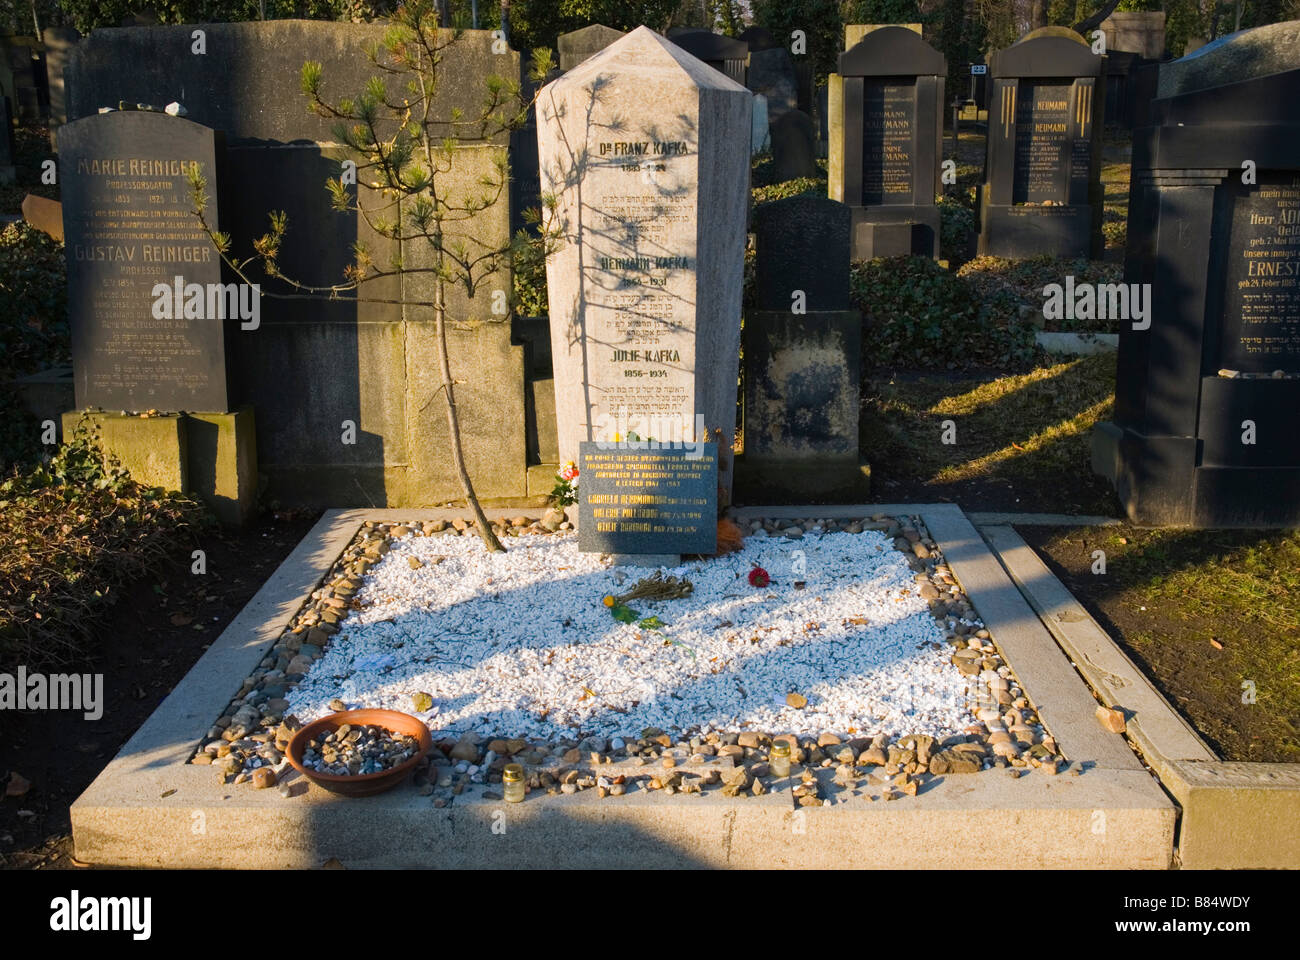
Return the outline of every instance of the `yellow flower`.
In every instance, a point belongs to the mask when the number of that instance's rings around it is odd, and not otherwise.
[[[603,599],[604,605],[609,608],[613,608],[616,603],[616,598],[612,595],[606,595]]]

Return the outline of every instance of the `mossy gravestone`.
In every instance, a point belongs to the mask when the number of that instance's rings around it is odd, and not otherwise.
[[[1292,21],[1233,34],[1161,67],[1149,126],[1134,133],[1125,283],[1149,285],[1148,314],[1121,325],[1114,420],[1100,425],[1093,437],[1093,468],[1111,480],[1130,518],[1139,523],[1209,527],[1300,525],[1300,445],[1296,442],[1300,391],[1300,123],[1295,106],[1300,97],[1300,22]]]
[[[632,434],[661,443],[720,439],[719,487],[730,493],[730,451],[735,422],[752,95],[746,89],[643,26],[543,88],[538,106],[539,155],[544,190],[559,201],[550,225],[562,238],[547,268],[560,460],[578,460],[583,441],[619,441]]]
[[[737,463],[737,488],[745,502],[808,502],[809,496],[860,502],[867,493],[868,470],[859,457],[858,434],[860,389],[861,315],[850,306],[849,284],[851,208],[820,196],[802,195],[758,206],[753,217],[757,248],[755,308],[747,311],[744,332],[744,455]]]

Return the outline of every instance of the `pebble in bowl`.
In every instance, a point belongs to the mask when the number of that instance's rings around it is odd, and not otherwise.
[[[286,755],[291,765],[311,781],[332,792],[347,796],[368,796],[385,792],[404,780],[432,747],[432,739],[426,725],[417,718],[394,710],[362,709],[330,714],[303,727],[291,738]]]

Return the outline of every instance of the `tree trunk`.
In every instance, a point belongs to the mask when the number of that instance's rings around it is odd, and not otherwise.
[[[1091,33],[1100,28],[1101,24],[1118,8],[1119,0],[1106,0],[1098,10],[1091,16],[1072,27],[1077,32],[1081,34],[1085,39],[1091,41]]]
[[[446,330],[445,283],[440,276],[435,282],[435,312],[438,359],[445,397],[450,444],[453,462],[464,496],[476,522],[480,536],[489,552],[504,552],[504,548],[495,534],[480,505],[465,464],[457,411],[454,395],[454,386],[450,370]]]
[[[1032,0],[1030,11],[1030,27],[1031,31],[1047,26],[1047,0]]]

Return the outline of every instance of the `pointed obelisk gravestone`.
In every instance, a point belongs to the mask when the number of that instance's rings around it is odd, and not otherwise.
[[[547,265],[559,459],[579,461],[584,442],[614,443],[632,436],[662,444],[720,439],[718,485],[724,496],[729,492],[735,419],[752,98],[748,90],[643,26],[543,88],[538,106],[539,148],[543,192],[557,198],[554,224],[564,238]],[[681,552],[667,544],[657,552]]]

